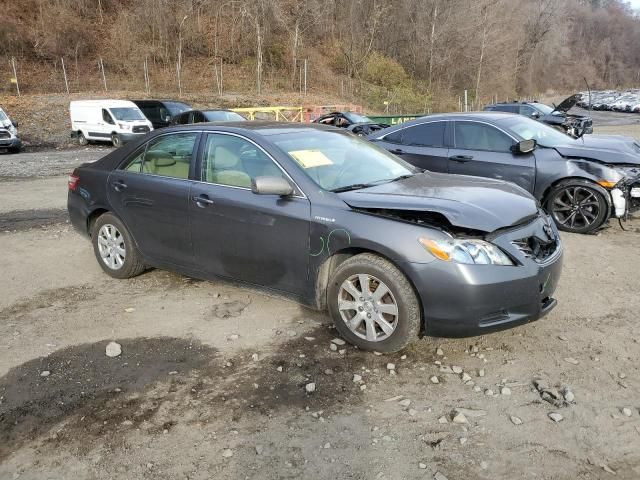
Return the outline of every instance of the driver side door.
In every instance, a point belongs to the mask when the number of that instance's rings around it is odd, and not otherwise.
[[[454,148],[449,149],[449,173],[487,177],[512,182],[530,192],[534,191],[535,183],[536,163],[534,154],[517,154],[511,149],[517,141],[504,132],[491,124],[473,121],[454,121]]]
[[[196,263],[207,273],[297,294],[303,294],[307,287],[309,252],[310,202],[302,192],[297,190],[291,197],[253,194],[250,181],[257,176],[282,176],[294,183],[264,150],[251,141],[241,136],[222,133],[208,133],[203,142],[197,176],[201,181],[194,184],[191,193],[189,213]]]

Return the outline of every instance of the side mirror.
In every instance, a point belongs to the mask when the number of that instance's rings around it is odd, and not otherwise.
[[[170,123],[172,118],[170,115],[168,115],[164,117],[164,121],[168,123]]]
[[[251,189],[254,194],[264,195],[268,195],[291,196],[293,193],[293,188],[289,182],[282,177],[270,176],[253,177],[251,184]]]
[[[512,149],[514,153],[525,154],[531,153],[536,148],[537,144],[536,140],[532,139],[527,140],[523,140],[514,145],[513,145]]]
[[[539,116],[541,116],[539,112],[535,112],[531,114],[531,117],[537,119],[541,117]]]

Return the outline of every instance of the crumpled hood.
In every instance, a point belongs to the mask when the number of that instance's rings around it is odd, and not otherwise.
[[[443,174],[428,172],[405,179],[368,188],[338,194],[343,201],[353,208],[363,208],[435,212],[443,215],[455,226],[488,232],[522,223],[538,214],[536,201],[528,192],[517,186],[503,181],[469,176]]]
[[[640,164],[640,143],[632,137],[619,136],[615,135],[586,135],[568,144],[554,147],[562,156],[599,160],[604,163],[613,164]]]
[[[581,100],[582,96],[581,94],[575,94],[563,100],[563,101],[555,107],[554,112],[562,112],[566,113]]]

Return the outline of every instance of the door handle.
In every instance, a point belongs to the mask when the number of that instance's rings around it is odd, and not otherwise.
[[[473,156],[461,155],[457,155],[449,157],[449,159],[457,162],[464,163],[469,161],[473,159]]]
[[[123,181],[117,180],[112,183],[112,185],[113,189],[118,192],[119,192],[127,188],[127,186]]]
[[[389,151],[394,154],[399,155],[406,153],[406,152],[401,149],[394,149]]]
[[[192,197],[193,202],[199,207],[204,208],[209,205],[215,204],[214,203],[214,201],[210,199],[207,195],[202,194],[202,195]]]

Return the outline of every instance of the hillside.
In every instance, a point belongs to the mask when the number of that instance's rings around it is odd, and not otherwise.
[[[470,104],[477,106],[496,98],[535,96],[548,92],[584,89],[585,79],[595,88],[630,86],[639,84],[640,45],[640,21],[622,0],[349,0],[233,0],[225,3],[214,0],[61,0],[53,1],[25,0],[6,3],[0,22],[0,93],[16,93],[11,62],[15,58],[18,84],[23,94],[94,92],[114,97],[117,92],[142,92],[152,96],[215,98],[216,105],[225,105],[228,93],[261,102],[280,96],[287,100],[295,95],[308,95],[363,104],[371,110],[397,112],[437,111],[456,109],[466,89]]]

